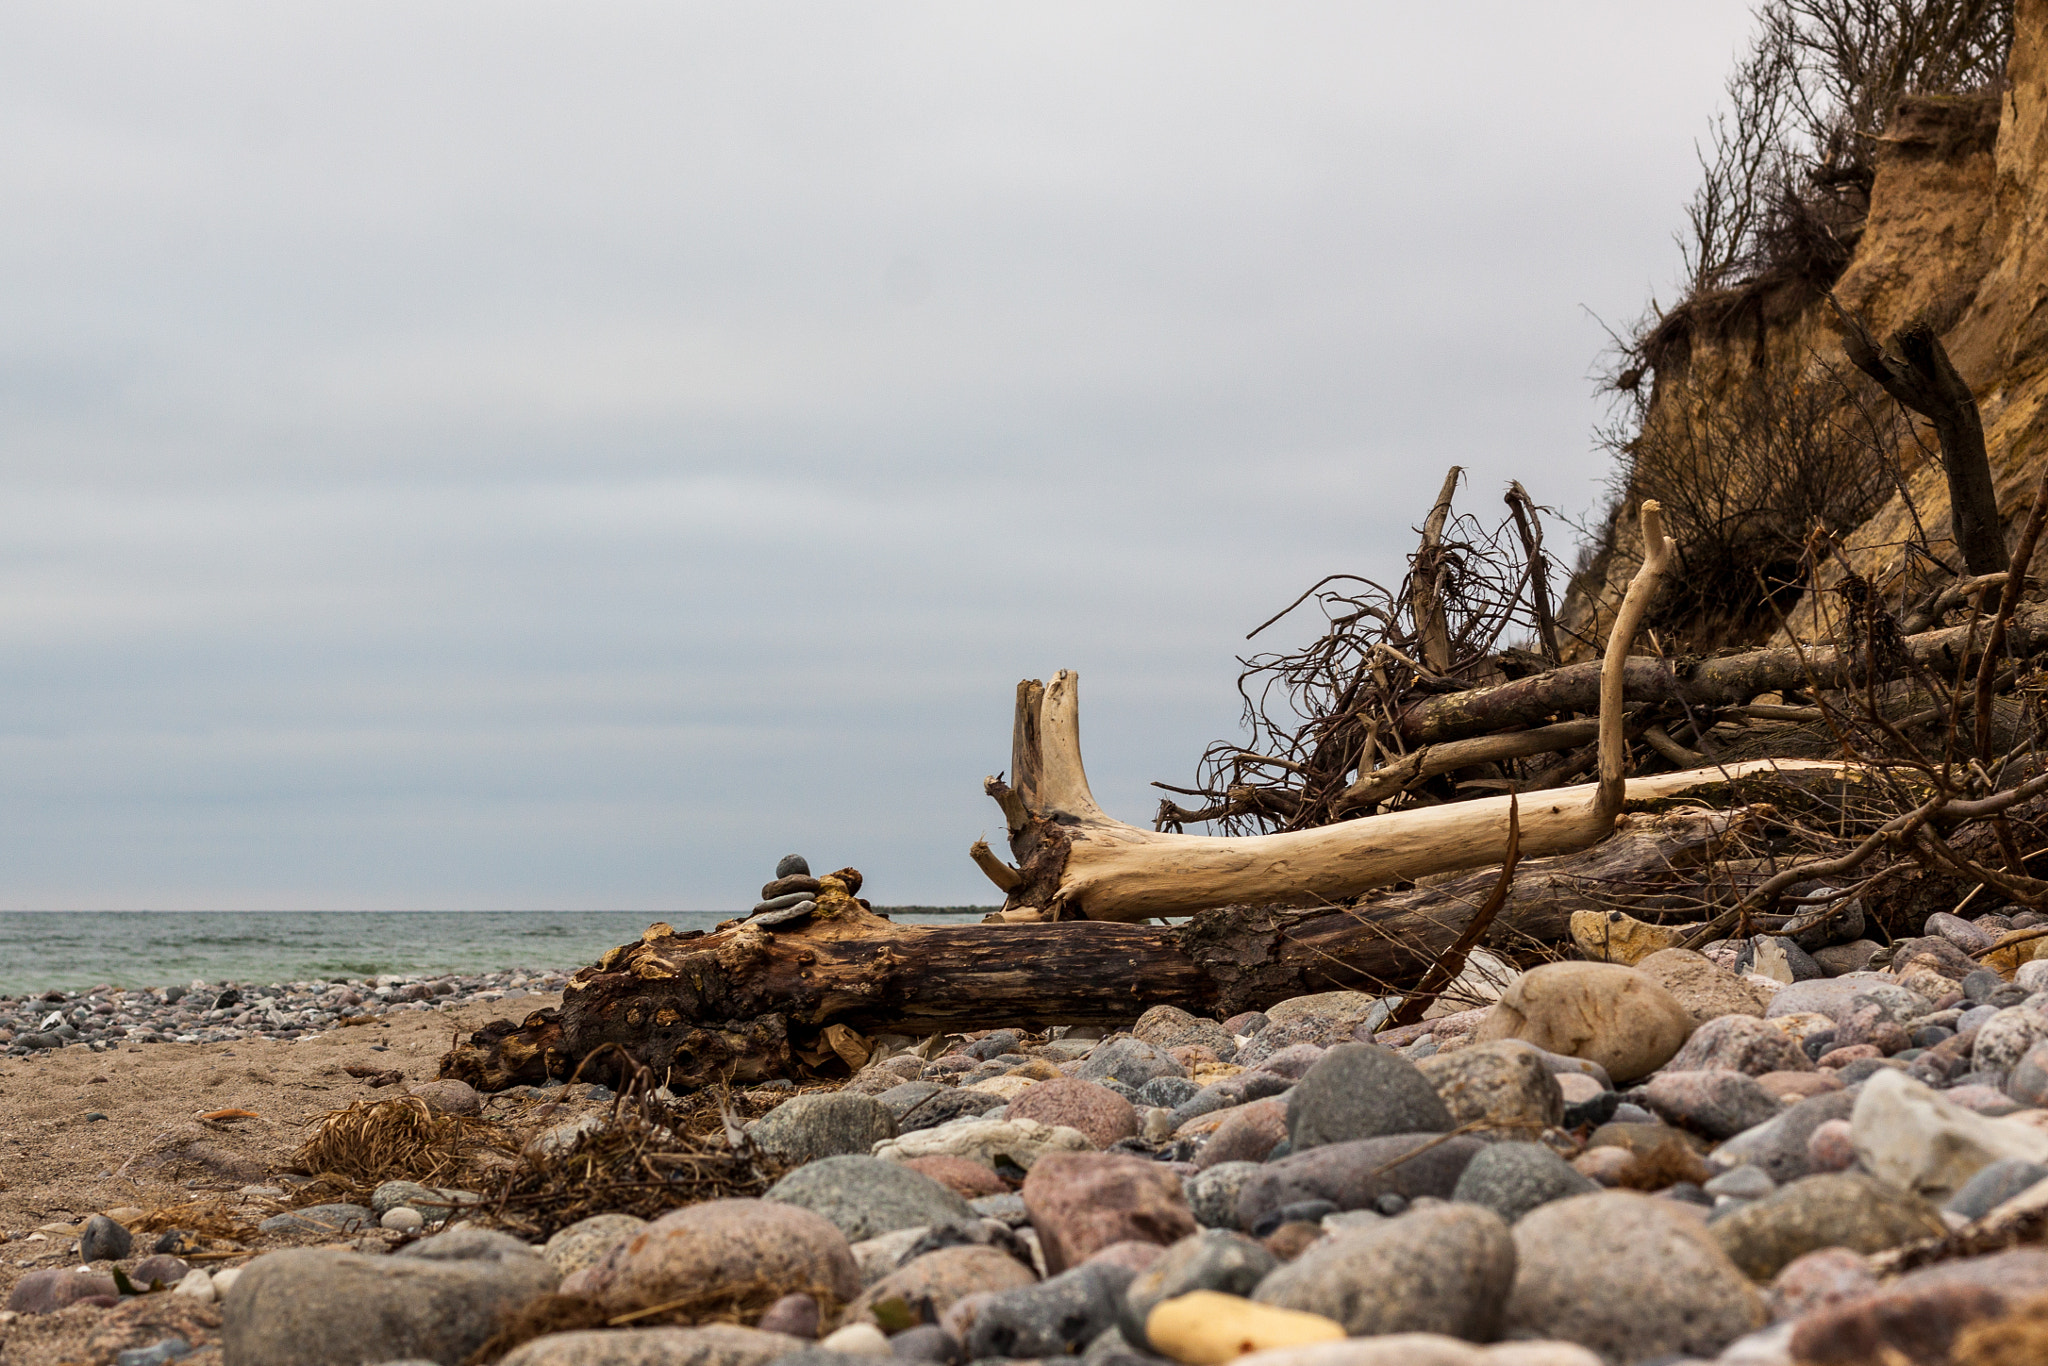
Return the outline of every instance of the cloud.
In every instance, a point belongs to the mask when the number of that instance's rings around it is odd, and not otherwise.
[[[1491,504],[1507,477],[1574,513],[1594,501],[1606,461],[1590,447],[1598,321],[1630,317],[1675,268],[1669,238],[1746,6],[1074,5],[121,5],[12,8],[0,16],[0,441],[0,844],[8,905],[734,908],[788,849],[862,867],[884,902],[988,899],[962,850],[994,821],[978,780],[1005,765],[1012,684],[1064,665],[1084,672],[1089,769],[1106,806],[1134,819],[1236,720],[1233,655],[1245,629],[1331,569],[1392,576],[1446,465],[1469,466],[1468,504]]]

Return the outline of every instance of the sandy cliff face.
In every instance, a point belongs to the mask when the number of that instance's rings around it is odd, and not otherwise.
[[[1980,404],[1992,469],[2011,542],[2048,454],[2048,0],[2019,0],[2007,88],[1996,97],[1917,97],[1902,107],[1879,153],[1869,212],[1834,296],[1867,320],[1880,338],[1917,316],[1933,324]],[[1826,385],[1829,368],[1846,373],[1841,322],[1827,300],[1790,288],[1754,300],[1720,327],[1702,330],[1662,363],[1642,431],[1649,440],[1740,398],[1745,388],[1777,380]],[[1914,534],[1914,512],[1934,548],[1954,562],[1946,482],[1931,431],[1918,420],[1920,442],[1900,423],[1887,443],[1902,467],[1905,484],[1845,539],[1856,572],[1898,589],[1908,565],[1900,547]],[[1600,634],[1641,554],[1632,537],[1639,487],[1619,507],[1606,551],[1572,594],[1566,614],[1582,632],[1593,626]],[[1804,635],[1822,628],[1832,612],[1831,595],[1809,593],[1788,611],[1791,629]]]

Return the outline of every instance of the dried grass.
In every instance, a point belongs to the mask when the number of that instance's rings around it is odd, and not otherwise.
[[[1965,1328],[1956,1338],[1949,1359],[1953,1366],[2037,1366],[2048,1359],[2048,1295],[2023,1302],[2008,1316]]]
[[[475,1117],[434,1113],[421,1099],[405,1096],[379,1101],[361,1101],[326,1115],[296,1154],[297,1165],[314,1179],[294,1194],[293,1204],[306,1205],[341,1196],[362,1200],[386,1180],[410,1180],[425,1184],[461,1186],[484,1175],[518,1149],[517,1139],[499,1123]]]
[[[239,1218],[217,1201],[190,1201],[181,1204],[155,1207],[126,1225],[133,1231],[157,1233],[177,1229],[207,1238],[246,1243],[255,1237],[258,1231],[255,1226]]]

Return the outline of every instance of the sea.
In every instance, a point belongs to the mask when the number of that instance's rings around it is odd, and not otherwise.
[[[229,982],[258,985],[290,981],[368,978],[379,975],[475,974],[515,969],[573,971],[617,945],[636,940],[650,924],[663,920],[679,930],[709,930],[740,912],[552,911],[0,911],[0,996],[59,989],[73,992],[102,984],[133,988]],[[993,906],[950,908],[880,908],[904,924],[974,923]]]

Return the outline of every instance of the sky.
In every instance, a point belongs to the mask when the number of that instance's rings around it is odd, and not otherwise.
[[[1002,824],[980,781],[1005,767],[1015,682],[1078,669],[1089,777],[1106,810],[1142,825],[1213,739],[1239,734],[1235,660],[1245,632],[1327,572],[1394,580],[1448,465],[1469,469],[1459,505],[1494,518],[1507,480],[1575,517],[1597,504],[1610,461],[1594,444],[1603,332],[1675,292],[1677,227],[1702,137],[1750,21],[1745,3],[907,3],[63,3],[0,8],[0,908],[434,908],[720,910],[749,905],[783,853],[862,870],[878,904],[999,901],[965,851]]]

